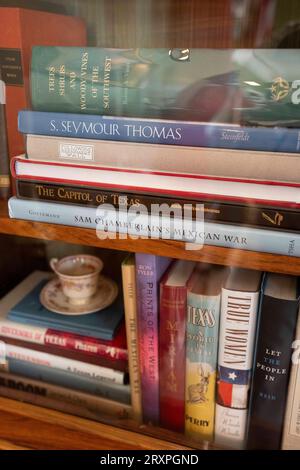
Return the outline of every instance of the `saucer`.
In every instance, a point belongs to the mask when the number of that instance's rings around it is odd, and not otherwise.
[[[69,315],[80,315],[93,313],[105,309],[114,302],[118,294],[118,288],[116,283],[112,280],[104,276],[100,276],[99,283],[99,288],[92,298],[84,305],[76,305],[71,303],[67,297],[63,293],[59,279],[55,278],[51,280],[45,285],[40,294],[40,303],[47,309],[58,314]]]

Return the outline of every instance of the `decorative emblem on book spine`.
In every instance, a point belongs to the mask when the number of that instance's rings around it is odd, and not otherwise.
[[[190,61],[190,49],[184,49],[174,48],[169,50],[169,55],[172,60],[179,61]]]
[[[208,401],[207,395],[210,377],[211,367],[207,364],[200,364],[198,368],[198,372],[200,379],[198,383],[188,386],[188,402],[196,404],[204,403]]]
[[[283,215],[277,212],[276,213],[273,219],[272,217],[271,217],[267,214],[263,212],[262,214],[263,218],[269,222],[273,225],[275,225],[280,226],[284,218]]]
[[[271,94],[273,101],[279,101],[284,99],[289,94],[290,88],[289,82],[281,77],[278,77],[273,80],[271,88]]]

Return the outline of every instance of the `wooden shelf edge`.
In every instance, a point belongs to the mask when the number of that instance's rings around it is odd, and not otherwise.
[[[29,237],[44,240],[50,240],[61,241],[74,244],[86,245],[122,251],[148,253],[175,258],[206,262],[230,266],[246,267],[250,269],[288,274],[299,275],[300,271],[300,258],[236,249],[225,248],[205,245],[202,249],[196,250],[187,250],[184,242],[167,240],[143,239],[138,239],[134,240],[129,238],[103,239],[98,238],[95,230],[83,228],[65,226],[52,224],[40,223],[11,219],[7,215],[6,203],[1,202],[0,205],[0,233],[25,237]]]
[[[64,450],[75,449],[86,450],[93,449],[114,450],[112,449],[141,450],[183,450],[200,449],[205,450],[215,448],[207,443],[193,445],[183,436],[158,428],[141,425],[131,421],[120,420],[118,425],[92,421],[75,416],[6,398],[0,397],[1,425],[0,449],[4,450],[15,449],[34,449],[38,450],[59,448]]]

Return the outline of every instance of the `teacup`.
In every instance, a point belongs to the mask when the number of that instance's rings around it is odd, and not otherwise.
[[[72,304],[77,305],[82,305],[88,303],[91,298],[97,291],[99,284],[99,275],[103,267],[103,263],[102,260],[94,256],[82,254],[83,255],[74,255],[65,257],[59,260],[53,257],[50,261],[50,265],[53,270],[58,276],[61,283],[62,291]]]

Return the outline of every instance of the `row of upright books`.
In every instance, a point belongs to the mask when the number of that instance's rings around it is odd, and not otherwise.
[[[122,284],[119,288],[120,295],[112,305],[100,312],[81,316],[67,316],[49,311],[41,305],[40,294],[51,276],[46,272],[35,271],[1,300],[0,339],[1,352],[0,393],[4,396],[63,411],[96,420],[133,418],[146,424],[158,425],[190,437],[192,445],[205,441],[227,448],[270,449],[298,449],[300,444],[299,423],[300,394],[299,355],[300,326],[299,305],[299,281],[297,277],[160,257],[146,254],[127,255],[122,262]]]
[[[208,441],[223,447],[257,449],[299,448],[299,375],[298,345],[299,333],[299,281],[297,277],[187,261],[173,260],[137,253],[135,261],[136,296],[137,302],[138,348],[140,369],[141,395],[143,420],[185,434],[195,442]]]

